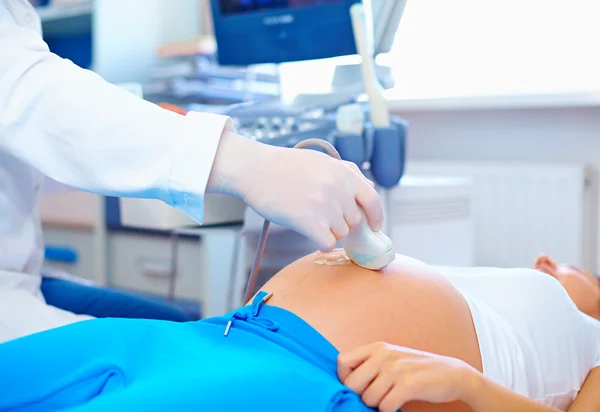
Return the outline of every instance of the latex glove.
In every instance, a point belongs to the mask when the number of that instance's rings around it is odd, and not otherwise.
[[[383,412],[395,412],[411,401],[421,401],[431,403],[449,403],[461,399],[471,376],[480,373],[461,360],[383,343],[375,343],[338,355],[338,374],[341,381],[347,386],[359,394],[366,405],[378,409]]]
[[[353,163],[340,161],[322,153],[313,150],[280,148],[255,142],[231,132],[225,132],[221,139],[206,191],[229,194],[240,198],[265,219],[296,231],[315,241],[321,251],[331,251],[338,241],[359,225],[362,219],[359,206],[363,209],[371,228],[376,231],[381,229],[383,222],[383,211],[380,199],[372,184]]]

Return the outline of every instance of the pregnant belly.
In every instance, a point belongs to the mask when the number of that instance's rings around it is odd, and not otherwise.
[[[341,265],[322,265],[314,263],[317,255],[313,254],[298,260],[281,271],[263,286],[262,290],[274,293],[268,303],[292,311],[316,329],[340,351],[346,351],[362,345],[380,341],[461,359],[481,371],[482,367],[478,343],[469,308],[461,294],[440,274],[423,263],[397,254],[396,260],[385,269],[377,272],[364,269],[353,264]],[[404,407],[404,412],[423,411],[469,411],[464,405],[432,405],[417,403]]]

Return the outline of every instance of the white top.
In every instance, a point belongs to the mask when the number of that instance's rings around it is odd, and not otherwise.
[[[580,312],[559,282],[549,275],[530,269],[503,269],[489,268],[455,269],[442,268],[442,271],[453,285],[462,292],[471,310],[479,342],[482,358],[484,375],[515,392],[556,408],[566,411],[580,389],[591,369],[600,366],[600,322]]]
[[[51,53],[40,35],[40,20],[27,0],[0,0],[0,128],[0,293],[7,288],[19,288],[38,293],[43,252],[38,196],[44,175],[71,186],[104,195],[157,198],[182,210],[198,221],[202,220],[204,192],[223,128],[231,127],[226,117],[213,114],[190,114],[185,117],[162,109],[104,81],[101,77]]]

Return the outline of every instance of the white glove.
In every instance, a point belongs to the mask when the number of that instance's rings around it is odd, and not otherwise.
[[[320,250],[326,252],[333,249],[337,241],[343,238],[362,222],[360,208],[362,208],[372,230],[379,231],[383,223],[383,211],[380,199],[372,184],[353,163],[338,160],[313,150],[280,148],[255,142],[231,132],[226,132],[222,135],[206,191],[232,195],[241,199],[265,219],[296,231],[316,242]]]

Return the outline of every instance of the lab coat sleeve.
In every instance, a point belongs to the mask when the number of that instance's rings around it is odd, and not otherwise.
[[[204,193],[221,135],[225,129],[234,128],[227,117],[213,114],[193,113],[183,116],[163,109],[104,81],[101,77],[51,53],[39,34],[33,30],[18,26],[0,14],[0,150],[10,153],[58,182],[99,194],[124,197],[156,198],[181,209],[198,221],[202,221]]]

